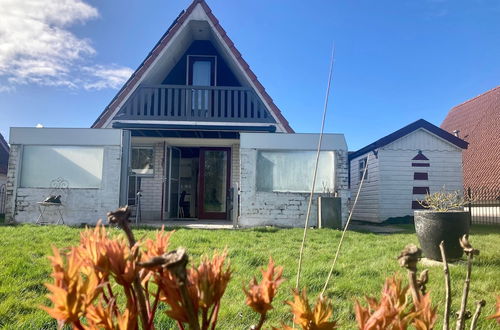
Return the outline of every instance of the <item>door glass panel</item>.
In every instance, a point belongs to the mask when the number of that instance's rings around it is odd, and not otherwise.
[[[192,71],[193,69],[192,85],[197,86],[210,86],[211,84],[211,61],[194,61]]]
[[[181,154],[180,149],[176,148],[170,148],[170,164],[169,187],[169,218],[178,218],[179,202],[179,192],[180,184],[179,180],[180,174],[180,160]]]
[[[192,69],[192,85],[197,86],[211,86],[211,69],[212,61],[194,61]],[[209,91],[204,89],[192,89],[192,110],[200,112],[208,110],[208,95]],[[197,113],[192,115],[200,116],[204,114],[203,113]]]
[[[227,166],[227,151],[221,150],[211,150],[209,151],[205,151],[204,174],[204,196],[203,200],[205,212],[226,212]]]

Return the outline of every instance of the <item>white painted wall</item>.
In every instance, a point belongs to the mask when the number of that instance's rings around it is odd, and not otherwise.
[[[371,151],[370,153],[362,155],[351,160],[350,173],[350,187],[351,193],[350,208],[352,209],[355,198],[358,191],[361,179],[359,172],[360,170],[359,161],[367,156],[368,172],[361,188],[356,206],[353,210],[352,220],[358,220],[378,222],[380,209],[380,185],[379,160]]]
[[[98,219],[106,219],[106,213],[115,210],[119,205],[120,182],[122,149],[121,144],[122,130],[85,129],[11,128],[10,142],[11,146],[8,169],[7,184],[6,221],[34,223],[38,217],[39,213],[37,202],[41,202],[49,195],[53,193],[53,188],[19,188],[19,180],[21,168],[23,145],[92,145],[104,147],[102,180],[100,188],[92,189],[68,189],[67,195],[62,197],[64,206],[62,210],[65,224],[78,225],[83,223],[92,224],[96,223]],[[57,219],[54,208],[46,208],[46,219]]]
[[[257,150],[315,150],[318,139],[318,134],[289,134],[245,133],[241,135],[240,158],[240,216],[236,224],[243,227],[263,226],[267,225],[283,227],[297,227],[304,226],[309,198],[309,193],[275,192],[258,191],[256,185]],[[342,223],[346,222],[348,211],[348,181],[347,146],[342,134],[325,134],[322,151],[335,151],[335,174],[336,190],[341,198],[342,216]],[[316,193],[313,199],[309,226],[317,226],[317,199],[321,194]]]
[[[426,186],[430,188],[430,192],[436,192],[444,187],[449,191],[462,190],[463,185],[462,168],[462,149],[459,148],[424,129],[419,129],[379,149],[376,169],[378,182],[378,189],[370,188],[363,189],[357,206],[352,219],[376,222],[382,222],[392,217],[412,216],[411,201],[423,199],[424,195],[413,195],[413,186]],[[420,149],[429,160],[430,167],[412,167],[412,158],[416,156]],[[357,186],[352,184],[357,175],[358,160],[364,156],[351,160],[351,191],[353,200]],[[414,180],[414,172],[423,172],[428,173],[429,181]],[[376,213],[375,217],[372,213]]]

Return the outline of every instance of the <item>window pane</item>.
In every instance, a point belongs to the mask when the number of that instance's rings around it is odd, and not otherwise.
[[[132,150],[132,154],[131,163],[132,171],[136,174],[149,175],[153,174],[154,168],[153,164],[154,160],[154,152],[152,147],[142,148],[137,148],[133,147]]]
[[[205,182],[204,189],[204,208],[205,212],[226,212],[227,167],[227,151],[219,150],[214,150],[212,151],[205,151],[204,178]]]
[[[193,64],[193,69],[192,85],[197,86],[210,86],[211,84],[211,61],[195,61]]]
[[[257,159],[257,190],[262,191],[307,192],[311,190],[313,173],[315,167],[316,151],[259,151]],[[315,192],[323,192],[325,189],[334,190],[334,153],[329,151],[324,151],[320,153],[315,189]]]
[[[102,179],[103,159],[103,147],[61,146],[24,146],[21,170],[21,187],[30,187],[49,188],[52,181],[60,177],[68,181],[69,188],[100,188]]]

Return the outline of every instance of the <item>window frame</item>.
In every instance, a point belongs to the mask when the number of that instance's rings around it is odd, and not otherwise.
[[[217,55],[187,55],[186,83],[187,86],[192,86],[193,78],[193,66],[195,61],[204,61],[211,62],[211,79],[210,86],[217,86]],[[206,86],[197,86],[200,87],[208,87]]]
[[[364,157],[358,160],[358,182],[362,182],[361,181],[363,177],[363,173],[366,166],[366,172],[364,180],[367,181],[368,179],[368,172],[369,172],[367,160],[368,160],[368,157]],[[363,162],[364,166],[360,166]]]
[[[299,190],[301,191],[291,189],[281,190],[276,189],[266,190],[259,186],[259,181],[258,177],[259,175],[258,164],[259,154],[262,152],[273,152],[278,153],[283,152],[287,152],[291,153],[296,152],[311,152],[314,156],[314,162],[316,155],[317,150],[307,150],[275,149],[256,149],[257,154],[255,160],[255,191],[259,193],[273,193],[296,194],[301,194],[310,193],[310,189],[308,190]],[[321,153],[331,153],[333,169],[332,167],[331,182],[329,183],[333,186],[329,188],[333,191],[336,189],[337,177],[337,170],[336,166],[337,162],[337,155],[335,150],[321,150]],[[314,191],[315,194],[323,193],[322,182],[319,182],[317,177],[315,190]]]
[[[131,146],[130,163],[130,171],[129,171],[131,176],[149,177],[153,177],[155,174],[156,169],[155,168],[155,157],[156,157],[155,153],[155,149],[153,145],[139,145],[135,146]],[[142,173],[136,172],[133,170],[140,170],[138,169],[134,169],[133,166],[133,150],[135,149],[148,149],[152,151],[152,164],[151,162],[152,168],[152,172],[150,173]]]
[[[16,180],[17,186],[21,189],[47,189],[52,190],[54,189],[49,182],[49,186],[28,186],[23,184],[23,177],[25,170],[23,167],[26,160],[25,155],[26,147],[30,148],[31,147],[62,147],[85,148],[89,148],[100,149],[102,152],[102,161],[100,175],[100,179],[99,186],[87,187],[78,187],[72,186],[69,182],[69,189],[74,190],[82,189],[87,190],[98,190],[102,189],[105,176],[104,174],[106,162],[106,145],[76,145],[54,144],[22,144],[20,150],[20,155],[17,167],[18,174]],[[62,177],[64,179],[68,181],[68,178]],[[54,177],[54,181],[58,177]]]

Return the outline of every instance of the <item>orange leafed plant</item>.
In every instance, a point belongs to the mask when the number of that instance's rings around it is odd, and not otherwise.
[[[265,321],[267,312],[273,308],[272,303],[278,288],[283,281],[282,274],[284,269],[280,266],[276,267],[272,258],[270,257],[268,266],[266,270],[262,269],[261,271],[262,275],[262,279],[260,283],[258,283],[255,277],[250,281],[248,289],[243,287],[246,297],[245,303],[257,313],[260,314],[260,321],[255,327],[255,329],[260,329]]]
[[[410,324],[414,325],[416,329],[432,329],[437,317],[435,308],[432,308],[429,294],[421,295],[420,300],[413,304],[409,301],[408,286],[402,286],[402,280],[395,277],[386,278],[385,284],[382,290],[380,301],[371,297],[366,297],[368,306],[364,307],[357,301],[355,301],[355,311],[357,323],[360,330],[376,329],[407,329]]]
[[[261,271],[262,275],[262,279],[260,283],[258,283],[255,277],[251,280],[248,289],[243,288],[246,296],[246,301],[244,302],[256,312],[260,314],[266,314],[269,310],[273,308],[272,303],[273,299],[277,292],[278,288],[283,281],[282,275],[283,271],[283,267],[276,267],[272,258],[270,258],[268,266],[266,270],[262,269]]]
[[[86,229],[81,233],[80,244],[63,254],[54,247],[54,256],[50,258],[53,270],[52,272],[53,284],[47,284],[53,306],[41,307],[59,322],[59,326],[70,325],[77,329],[139,329],[139,321],[142,329],[154,329],[154,319],[159,303],[163,302],[171,307],[165,312],[172,318],[178,321],[179,328],[184,329],[185,322],[193,329],[215,329],[221,300],[231,276],[231,271],[228,263],[226,250],[221,254],[215,253],[212,259],[204,257],[199,266],[187,268],[188,257],[184,249],[168,252],[169,243],[171,232],[165,232],[164,228],[157,232],[154,239],[147,239],[143,242],[136,242],[132,231],[128,226],[129,208],[122,208],[108,214],[108,219],[122,228],[126,237],[110,237],[104,226],[99,222],[94,229]],[[121,301],[120,296],[124,297],[125,304],[121,309],[116,302]]]
[[[53,248],[54,256],[50,258],[53,269],[52,276],[54,279],[54,284],[45,284],[50,292],[49,299],[53,302],[53,307],[41,307],[45,310],[54,318],[62,323],[67,323],[74,324],[77,328],[80,324],[80,318],[84,315],[85,311],[99,292],[98,281],[94,276],[81,273],[83,263],[78,254],[76,248],[73,248],[67,253],[63,257],[56,248]]]
[[[495,319],[500,325],[500,294],[498,297],[497,295],[496,309],[496,313],[488,317],[488,319]]]
[[[287,301],[286,303],[291,306],[291,311],[294,317],[293,322],[305,330],[326,330],[337,329],[337,323],[334,321],[329,321],[333,313],[331,301],[327,298],[321,296],[317,299],[313,309],[311,310],[307,297],[305,288],[300,294],[298,290],[293,291],[294,301]],[[290,327],[285,325],[282,329],[293,329]]]

